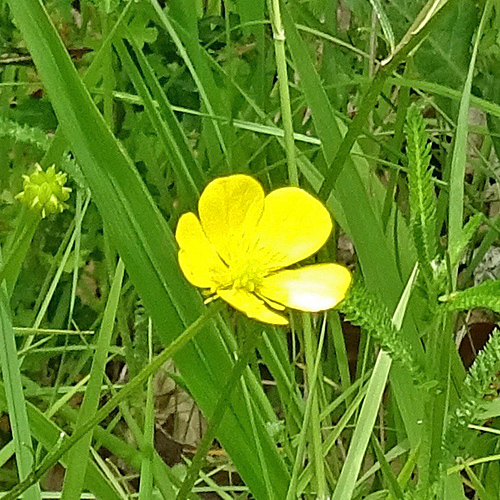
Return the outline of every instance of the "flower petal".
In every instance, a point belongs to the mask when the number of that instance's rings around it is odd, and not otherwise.
[[[227,289],[225,290],[218,290],[217,293],[221,298],[227,302],[233,307],[244,313],[249,317],[263,322],[278,325],[284,325],[288,324],[288,320],[283,316],[273,311],[265,305],[263,301],[251,293],[243,289]]]
[[[229,271],[227,267],[220,258],[215,250],[214,246],[210,243],[202,229],[200,222],[194,213],[190,212],[182,215],[179,220],[176,230],[175,236],[180,248],[179,255],[179,263],[182,271],[187,279],[192,285],[203,288],[210,288],[215,289],[216,287],[227,283],[229,279]]]
[[[225,177],[218,178],[208,184],[200,197],[198,209],[201,222],[204,231],[209,240],[214,244],[218,253],[228,264],[237,259],[241,259],[241,255],[248,251],[253,244],[254,240],[253,236],[257,223],[262,215],[264,204],[264,193],[262,187],[258,181],[246,175],[237,174]]]
[[[259,260],[266,269],[279,269],[300,261],[315,253],[324,245],[332,230],[332,220],[328,211],[322,203],[302,189],[293,187],[286,187],[272,191],[264,200],[264,212],[257,228],[258,248],[254,257]]]
[[[338,264],[329,263],[309,266],[298,269],[280,271],[263,279],[262,283],[258,291],[260,295],[285,306],[303,311],[316,312],[332,308],[344,299],[352,279],[350,271],[346,268]]]

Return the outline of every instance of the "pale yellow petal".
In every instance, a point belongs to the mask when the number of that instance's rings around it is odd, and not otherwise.
[[[227,267],[217,254],[214,247],[209,241],[203,231],[199,220],[194,213],[189,212],[182,215],[179,220],[177,226],[175,236],[180,248],[179,253],[179,263],[182,271],[189,282],[195,286],[202,288],[210,288],[214,289],[219,286],[228,282],[229,278],[229,272]]]
[[[285,306],[303,311],[316,312],[331,309],[343,300],[351,283],[352,277],[348,269],[338,264],[329,263],[309,266],[298,269],[280,271],[263,279],[262,283],[257,292],[260,295]]]
[[[287,318],[273,311],[260,299],[251,293],[243,289],[227,289],[225,290],[218,290],[217,293],[220,297],[231,305],[231,306],[247,315],[250,318],[258,320],[262,322],[278,325],[284,325],[288,324]]]
[[[237,174],[225,177],[218,178],[208,184],[201,196],[199,202],[199,215],[203,229],[208,238],[215,246],[219,254],[228,264],[235,261],[248,252],[254,241],[253,235],[258,221],[262,215],[264,204],[264,193],[262,187],[258,181],[246,175]]]
[[[276,190],[267,195],[264,202],[264,212],[259,222],[256,235],[258,242],[254,258],[261,262],[264,267],[270,269],[279,269],[300,261],[315,253],[324,245],[332,230],[332,219],[326,207],[318,200],[300,188],[292,187],[284,187]]]

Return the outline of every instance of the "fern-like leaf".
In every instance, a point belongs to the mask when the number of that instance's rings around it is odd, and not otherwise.
[[[378,297],[367,290],[359,279],[351,289],[345,301],[338,307],[348,321],[362,328],[379,344],[381,348],[389,354],[394,361],[401,364],[407,368],[418,385],[430,387],[435,384],[428,379],[423,368],[412,351],[411,347],[403,338],[393,325],[386,307]]]
[[[463,254],[482,223],[484,222],[485,216],[480,212],[469,218],[469,219],[463,228],[460,236],[454,247],[449,249],[450,261],[451,267],[455,268],[458,264]]]
[[[30,145],[41,151],[46,152],[48,149],[52,140],[43,130],[36,127],[31,127],[27,125],[22,125],[12,120],[0,117],[0,137],[5,137],[17,142]],[[61,160],[60,167],[77,183],[79,187],[84,188],[88,186],[79,167],[75,161],[68,156],[64,156]]]
[[[47,150],[50,143],[50,140],[45,132],[38,128],[20,124],[12,120],[0,116],[0,137],[7,137],[13,139],[14,141],[32,145],[41,150]]]
[[[473,287],[447,295],[440,297],[440,300],[445,303],[445,307],[451,311],[468,310],[479,307],[488,308],[495,312],[500,313],[500,280],[488,280],[477,286]]]
[[[448,458],[451,459],[456,455],[464,441],[468,425],[473,422],[482,409],[484,398],[490,391],[490,386],[500,368],[500,330],[496,329],[492,334],[484,348],[479,352],[464,381],[460,405],[454,413],[450,417],[443,442],[443,447],[449,454]]]
[[[432,175],[432,168],[430,164],[430,152],[431,144],[428,139],[425,122],[420,112],[416,106],[411,106],[408,111],[407,120],[405,126],[405,133],[407,142],[406,151],[408,159],[408,172],[410,215],[410,224],[415,245],[420,268],[427,285],[431,286],[433,279],[433,271],[431,263],[435,259],[437,251],[436,232],[436,200]]]

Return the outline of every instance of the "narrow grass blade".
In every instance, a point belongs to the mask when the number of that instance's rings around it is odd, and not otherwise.
[[[395,52],[395,39],[393,30],[388,17],[380,0],[369,0],[372,6],[375,11],[381,27],[389,46],[389,51],[391,55]]]
[[[58,442],[64,431],[54,423],[35,406],[28,402],[27,405],[27,413],[33,437],[47,450],[51,450]],[[110,500],[123,500],[109,483],[93,461],[89,460],[85,476],[85,486],[99,498]],[[0,383],[0,404],[5,405],[7,401],[5,388],[4,384]],[[60,461],[63,465],[67,464],[64,458]],[[98,433],[100,437],[102,433]]]
[[[0,362],[5,389],[10,423],[15,447],[16,461],[20,481],[25,480],[32,471],[34,463],[34,452],[24,396],[23,385],[21,379],[20,365],[17,352],[14,329],[13,331],[8,295],[5,282],[0,285]],[[29,500],[41,499],[39,485],[34,485],[25,492],[22,498]]]
[[[142,70],[146,77],[152,92],[151,94],[133,61],[127,49],[123,40],[116,41],[115,45],[123,65],[143,103],[150,118],[152,124],[170,159],[170,166],[176,174],[177,179],[183,184],[183,195],[186,199],[184,203],[188,206],[194,206],[200,194],[200,190],[204,183],[204,176],[187,143],[187,139],[169,103],[146,58],[140,49],[131,38],[131,43]]]
[[[79,430],[81,426],[95,414],[99,405],[100,393],[110,344],[114,326],[124,273],[124,263],[120,260],[116,269],[98,337],[89,380],[81,407],[75,431]],[[67,468],[62,493],[62,499],[69,500],[79,500],[83,488],[86,465],[88,461],[84,458],[89,456],[89,449],[92,439],[91,431],[74,446],[69,455]]]
[[[154,441],[155,421],[154,388],[153,383],[153,376],[150,376],[147,382],[146,399],[144,426],[144,437],[143,450],[145,451],[141,465],[141,469],[139,495],[139,500],[148,500],[152,497],[153,491],[153,481],[154,453],[155,445]],[[148,341],[149,361],[151,361],[153,354],[152,338],[153,334],[151,320],[149,320],[148,331]]]
[[[332,500],[351,500],[356,483],[377,416],[391,366],[392,360],[384,351],[380,351],[375,364],[372,375],[368,384],[367,395],[363,404],[347,455]],[[416,279],[418,267],[415,267],[392,319],[395,326],[399,331],[402,324],[412,289]]]
[[[310,422],[305,421],[303,425],[309,429],[310,440],[309,447],[309,460],[312,464],[314,469],[315,489],[317,493],[318,500],[327,500],[327,487],[325,473],[325,465],[322,450],[322,436],[319,406],[320,396],[318,376],[318,371],[320,366],[321,354],[325,335],[326,325],[326,316],[324,317],[319,342],[317,346],[313,345],[313,333],[310,315],[303,314],[302,317],[302,327],[307,374],[308,397],[306,408],[306,415],[310,414]]]
[[[448,225],[448,244],[450,249],[454,248],[461,237],[463,221],[464,193],[464,181],[467,152],[468,122],[468,116],[472,83],[479,46],[486,23],[488,21],[493,5],[493,0],[488,0],[485,5],[473,48],[466,81],[464,87],[461,98],[451,166],[449,182]],[[456,269],[451,269],[452,287],[455,288],[457,277]]]
[[[367,391],[367,395],[363,404],[349,449],[348,454],[343,466],[332,500],[351,500],[354,488],[365,454],[371,434],[374,425],[378,414],[379,407],[386,384],[392,362],[391,358],[383,351],[380,351],[371,376]]]

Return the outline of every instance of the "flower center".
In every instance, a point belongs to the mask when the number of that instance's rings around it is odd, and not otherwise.
[[[262,267],[256,263],[251,261],[247,261],[239,263],[235,263],[230,266],[231,282],[232,289],[244,289],[252,293],[259,287],[266,274],[266,271],[262,269]]]

